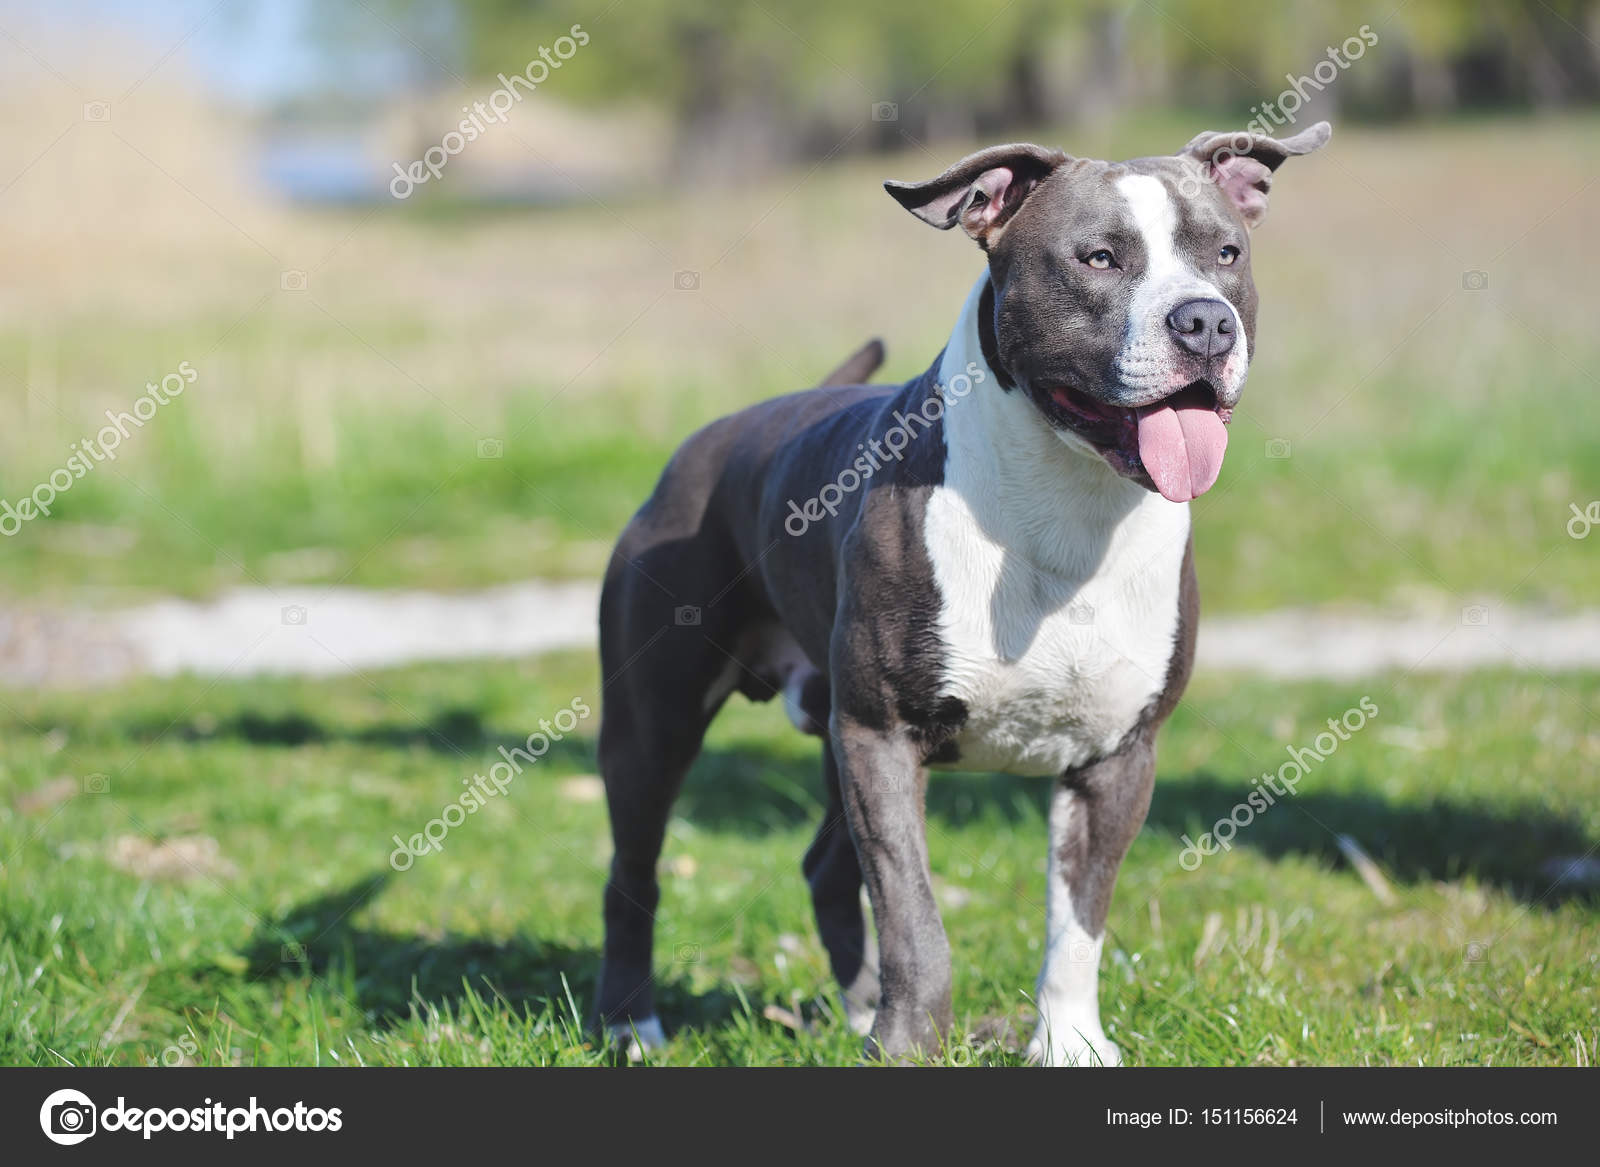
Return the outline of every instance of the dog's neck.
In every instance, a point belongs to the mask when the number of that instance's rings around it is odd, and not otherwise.
[[[946,444],[945,485],[959,495],[987,537],[1025,557],[1037,568],[1074,578],[1088,578],[1118,546],[1156,532],[1187,536],[1188,504],[1175,504],[1120,475],[1085,444],[1051,426],[1020,385],[1006,389],[985,353],[980,333],[981,309],[993,303],[987,272],[972,288],[946,347],[939,371],[939,384],[950,387],[958,375],[972,380],[972,392],[952,400],[943,414]]]

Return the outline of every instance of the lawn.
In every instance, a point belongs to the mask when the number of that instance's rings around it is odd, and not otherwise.
[[[95,695],[5,693],[0,783],[0,1062],[32,1064],[596,1064],[613,1058],[588,1035],[609,839],[592,772],[593,717],[403,872],[390,868],[393,838],[418,832],[509,744],[578,698],[596,706],[594,662],[582,654],[503,664],[416,668],[328,681],[147,682]],[[1600,899],[1553,890],[1549,864],[1591,852],[1600,841],[1598,676],[1481,675],[1298,685],[1203,675],[1163,734],[1155,808],[1121,875],[1102,970],[1105,1025],[1132,1064],[1593,1064],[1600,1011]],[[840,1064],[859,1059],[859,1043],[840,1018],[798,867],[819,810],[816,744],[791,732],[778,709],[735,701],[717,724],[678,807],[667,845],[657,958],[660,1009],[673,1039],[660,1060],[676,1064]],[[958,1033],[940,1061],[1010,1064],[1027,1021],[1043,926],[1044,785],[1031,780],[935,775],[929,817],[933,864],[954,952]],[[1379,712],[1218,854],[1185,871],[1182,837],[1196,838],[1246,797],[1253,776],[1279,765],[1365,696]],[[1352,835],[1377,862],[1393,892],[1387,903],[1341,859],[1335,835]]]

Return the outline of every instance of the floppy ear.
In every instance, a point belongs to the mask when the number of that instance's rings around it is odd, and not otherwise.
[[[1331,126],[1323,120],[1284,140],[1247,132],[1204,132],[1193,139],[1180,153],[1180,157],[1194,158],[1205,168],[1207,175],[1229,198],[1240,212],[1248,227],[1253,229],[1265,216],[1273,172],[1290,156],[1306,154],[1323,146],[1331,136]]]
[[[1062,151],[1024,143],[993,146],[967,157],[937,177],[923,183],[884,182],[886,191],[915,216],[939,229],[946,230],[958,224],[986,249],[1031,191],[1057,167],[1069,160]]]

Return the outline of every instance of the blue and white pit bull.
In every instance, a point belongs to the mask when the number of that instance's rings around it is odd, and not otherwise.
[[[885,185],[903,207],[940,230],[959,226],[988,256],[944,350],[925,373],[902,386],[829,385],[760,404],[707,426],[684,442],[618,543],[602,593],[603,721],[598,745],[616,849],[604,902],[606,934],[598,1004],[603,1022],[631,1045],[662,1042],[651,986],[657,862],[672,803],[709,723],[734,691],[762,701],[782,693],[798,727],[822,737],[828,811],[803,864],[822,941],[868,1055],[895,1058],[938,1048],[952,1019],[950,950],[933,891],[925,835],[923,790],[928,767],[990,770],[1052,778],[1045,952],[1030,1057],[1048,1065],[1119,1062],[1098,1018],[1097,969],[1116,873],[1152,798],[1155,736],[1190,677],[1198,607],[1187,505],[1216,481],[1256,337],[1250,232],[1262,219],[1274,170],[1328,141],[1326,122],[1282,140],[1251,133],[1203,133],[1177,155],[1107,164],[1024,143],[977,152],[929,182]],[[869,935],[860,897],[864,882],[878,936]]]

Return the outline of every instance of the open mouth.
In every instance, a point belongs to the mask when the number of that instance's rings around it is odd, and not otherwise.
[[[1136,408],[1112,406],[1067,385],[1048,389],[1048,411],[1058,422],[1093,445],[1114,469],[1175,502],[1185,502],[1204,494],[1216,481],[1227,445],[1227,425],[1232,411],[1219,408],[1214,388],[1207,380],[1197,380],[1162,400]]]

